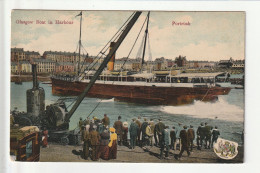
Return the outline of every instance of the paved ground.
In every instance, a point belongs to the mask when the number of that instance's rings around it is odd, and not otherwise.
[[[170,150],[170,160],[165,159],[161,160],[159,159],[160,149],[156,147],[152,147],[150,151],[144,151],[141,147],[137,147],[133,150],[130,149],[124,146],[118,146],[117,159],[111,160],[106,161],[101,159],[95,162],[123,162],[142,163],[146,162],[147,163],[151,162],[156,163],[243,163],[243,155],[244,155],[242,146],[239,149],[239,154],[234,159],[229,161],[220,159],[218,158],[212,149],[204,149],[200,150],[194,149],[190,156],[188,157],[185,151],[183,155],[182,160],[177,160],[173,157],[180,152],[178,151]],[[82,155],[82,146],[75,146],[69,145],[65,146],[51,143],[47,148],[41,148],[40,161],[43,162],[94,162],[91,160],[84,160],[81,155]]]

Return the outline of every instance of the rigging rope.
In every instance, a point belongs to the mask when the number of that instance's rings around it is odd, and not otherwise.
[[[124,62],[121,68],[122,71],[124,67],[124,66],[127,61],[129,57],[132,52],[133,48],[134,50],[134,46],[135,46],[138,39],[143,28],[146,21],[147,20],[145,20],[137,36],[137,38],[136,38],[134,43],[133,44],[132,48],[131,48],[129,53]],[[94,108],[89,114],[87,117],[88,118],[96,109],[100,104],[101,103],[103,99],[100,99],[100,100],[96,106]],[[116,75],[119,76],[119,73]],[[112,83],[113,84],[115,81],[112,82]]]
[[[144,35],[140,46],[136,56],[136,59],[141,59],[141,56],[143,52],[143,49],[145,36]]]
[[[94,59],[94,61],[105,48],[105,53],[109,48],[109,46],[108,46],[111,41],[113,40],[113,41],[118,38],[123,31],[122,28],[124,28],[125,29],[127,25],[126,24],[132,17],[135,13],[132,13],[129,17],[118,30],[106,44],[102,49],[97,55]],[[102,54],[98,59],[94,65],[92,65],[92,66],[89,70],[89,66],[93,63],[88,64],[90,65],[86,67],[85,70],[88,69],[87,73],[86,74],[90,71],[91,71],[94,66],[100,59],[104,54]],[[80,74],[77,78],[78,80],[79,78],[80,77],[81,77],[84,72]],[[78,42],[76,50],[75,53],[79,47],[79,43]],[[62,95],[57,101],[56,104],[60,99],[61,97],[62,99]],[[65,86],[64,87],[68,85],[69,84],[65,84]],[[70,89],[73,86],[69,86]],[[76,98],[74,102],[75,102],[77,98]],[[66,100],[66,97],[65,98]]]
[[[149,32],[148,35],[148,50],[149,54],[148,61],[152,61],[152,54],[151,50],[150,41]]]
[[[208,93],[210,89],[211,88],[209,88],[204,96],[201,101],[203,101],[206,96]]]

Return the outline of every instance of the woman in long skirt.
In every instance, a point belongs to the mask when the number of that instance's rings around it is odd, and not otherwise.
[[[110,137],[110,141],[108,145],[109,147],[109,159],[116,159],[117,153],[117,134],[115,132],[115,128],[110,127],[112,128],[109,129],[111,133]]]
[[[100,135],[101,139],[100,142],[100,146],[98,155],[98,159],[99,157],[105,160],[108,160],[109,158],[109,145],[108,147],[110,135],[108,131],[108,128],[106,128]]]

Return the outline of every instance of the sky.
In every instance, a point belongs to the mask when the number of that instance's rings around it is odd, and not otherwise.
[[[147,43],[147,52],[145,58],[147,61],[149,57],[149,51],[152,59],[163,57],[170,59],[174,59],[180,55],[185,56],[189,60],[198,60],[217,61],[232,58],[236,60],[244,59],[245,49],[245,12],[173,12],[153,11],[150,13],[149,36],[150,50]],[[24,48],[25,51],[38,51],[41,55],[45,51],[67,51],[74,52],[77,48],[79,37],[80,17],[75,17],[81,11],[55,11],[33,10],[13,10],[11,18],[11,47]],[[82,11],[82,44],[85,50],[83,52],[94,56],[98,54],[105,45],[117,31],[133,12],[131,11]],[[127,57],[137,36],[146,17],[147,12],[143,12],[117,51],[116,58]],[[143,30],[129,58],[136,58],[139,50],[141,46],[141,42],[144,35],[144,30]],[[55,24],[56,20],[73,22],[73,24]],[[22,24],[21,21],[33,21],[33,24]],[[37,20],[42,21],[46,21],[46,24],[36,24]],[[176,25],[180,22],[185,23],[190,23],[190,25]],[[48,24],[50,20],[54,24]]]

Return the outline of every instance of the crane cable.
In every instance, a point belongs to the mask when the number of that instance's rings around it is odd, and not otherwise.
[[[98,61],[104,54],[102,52],[105,48],[105,52],[110,48],[108,47],[107,47],[109,43],[113,40],[113,41],[119,37],[121,35],[118,33],[122,32],[121,33],[123,32],[122,28],[124,28],[125,29],[127,25],[125,24],[128,23],[128,22],[135,13],[132,13],[130,16],[123,24],[118,30],[106,44],[102,49],[96,56],[94,59],[96,59],[101,53],[101,55],[96,62],[90,69],[90,70],[88,70],[86,74],[89,72]],[[62,97],[62,96],[55,102],[57,103]],[[83,70],[89,69],[89,67],[87,67]],[[78,48],[79,44],[77,44],[77,46],[76,51]],[[65,86],[63,87],[65,87],[69,84],[65,84]],[[76,101],[78,97],[75,97],[75,99]],[[80,75],[81,76],[83,73],[80,74]],[[65,96],[64,101],[66,98]],[[90,63],[89,66],[91,65]],[[70,85],[69,88],[71,87]],[[78,78],[79,80],[79,77]]]
[[[121,71],[123,69],[125,64],[127,61],[127,60],[132,52],[133,48],[134,50],[134,46],[135,46],[138,39],[142,30],[143,30],[144,25],[148,17],[147,16],[137,36],[137,38],[136,38],[134,43],[131,49],[130,50],[130,51],[124,62],[124,63],[121,68]],[[103,99],[100,99],[100,100],[96,106],[94,108],[89,114],[87,117],[88,118],[96,109],[100,104],[101,103]],[[113,84],[115,81],[112,82],[112,83]],[[118,72],[117,77],[119,74]]]

